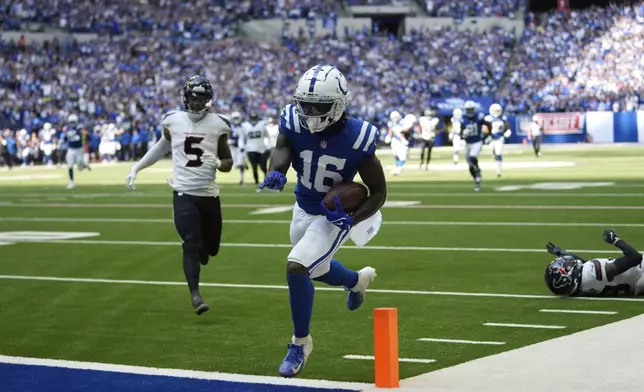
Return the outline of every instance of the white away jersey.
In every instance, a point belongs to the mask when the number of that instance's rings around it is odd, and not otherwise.
[[[541,134],[542,127],[541,126],[539,123],[533,121],[530,125],[530,130],[532,138],[533,137],[540,136]]]
[[[505,131],[507,130],[506,126],[507,120],[507,116],[496,117],[489,115],[485,117],[485,120],[491,124],[491,135],[493,139],[498,139],[504,136]]]
[[[202,119],[196,122],[192,120],[187,112],[181,111],[169,112],[162,121],[164,135],[169,133],[172,151],[173,171],[173,177],[169,183],[175,191],[197,196],[218,196],[219,188],[215,183],[218,143],[220,136],[230,134],[230,125],[227,119],[214,113],[209,113]]]
[[[642,271],[642,265],[631,268],[623,273],[618,275],[611,281],[607,281],[606,265],[615,261],[614,259],[593,259],[583,264],[580,292],[581,295],[599,295],[606,296],[629,295],[637,295],[644,292],[644,281]]]
[[[264,153],[268,149],[265,140],[268,136],[267,129],[266,131],[267,126],[265,120],[261,120],[254,124],[247,122],[243,124],[243,131],[245,132],[244,139],[245,144],[244,148],[246,152],[253,152]]]
[[[433,140],[435,136],[436,128],[440,121],[438,118],[434,117],[432,118],[423,116],[419,118],[419,122],[421,129],[421,138],[426,141]]]

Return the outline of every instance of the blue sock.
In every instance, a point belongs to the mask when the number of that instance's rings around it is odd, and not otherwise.
[[[314,279],[314,280],[322,282],[332,286],[343,286],[349,288],[353,288],[357,284],[358,280],[358,273],[349,269],[345,267],[337,260],[333,259],[330,263],[330,268],[329,272],[324,275]]]
[[[501,162],[502,162],[503,159],[501,155],[496,155],[496,161]]]
[[[75,180],[74,179],[74,173],[72,168],[71,168],[68,169],[70,182],[71,181]]]
[[[308,274],[303,275],[295,274],[287,274],[287,280],[289,288],[290,303],[293,323],[294,323],[294,335],[298,338],[303,338],[309,336],[310,322],[312,314],[314,294],[314,286]]]

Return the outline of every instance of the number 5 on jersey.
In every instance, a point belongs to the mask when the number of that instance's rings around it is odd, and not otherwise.
[[[184,151],[186,155],[193,155],[197,158],[189,160],[186,164],[186,167],[199,167],[203,165],[203,161],[201,159],[204,153],[203,149],[201,149],[198,145],[205,139],[202,137],[189,136],[185,138],[184,145]]]

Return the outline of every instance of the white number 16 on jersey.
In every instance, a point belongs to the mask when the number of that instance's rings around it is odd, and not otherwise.
[[[335,170],[339,171],[343,169],[347,160],[327,155],[320,156],[317,162],[317,169],[313,185],[311,182],[311,178],[313,162],[313,151],[309,150],[304,150],[299,154],[303,161],[303,173],[300,180],[305,187],[323,193],[328,192],[331,187],[323,184],[326,178],[332,179],[334,184],[341,182],[343,179],[341,175],[334,171],[327,170],[327,166],[334,166]]]

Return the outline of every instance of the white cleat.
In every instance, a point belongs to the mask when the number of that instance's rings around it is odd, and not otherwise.
[[[75,188],[75,186],[74,182],[70,182],[66,188],[66,189],[70,190]]]
[[[359,308],[364,301],[365,294],[367,289],[369,285],[373,282],[377,275],[375,269],[371,267],[366,267],[358,271],[358,281],[356,285],[349,290],[349,294],[347,300],[347,306],[349,310],[355,310]]]

